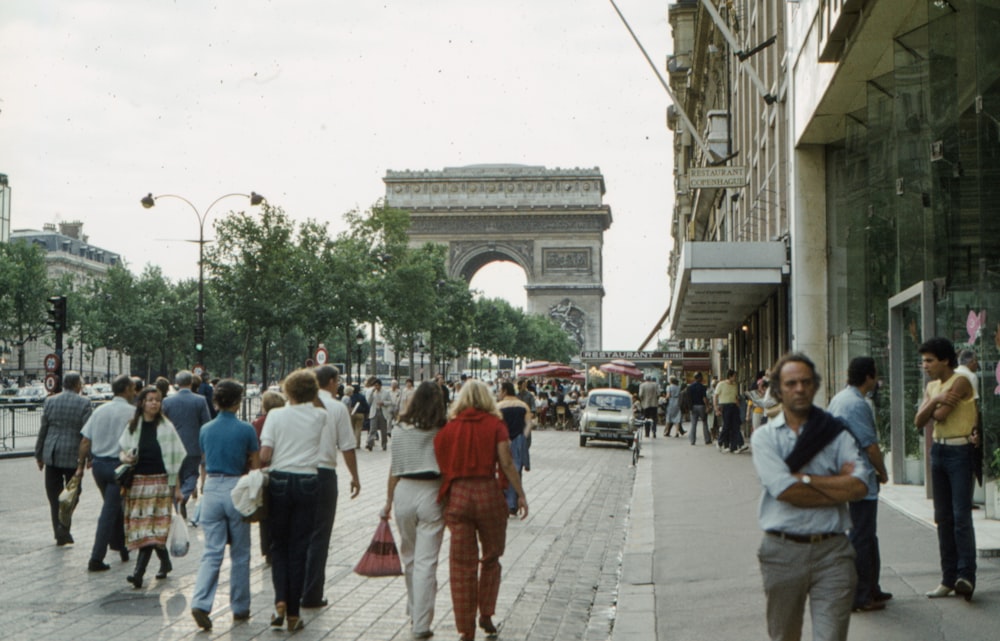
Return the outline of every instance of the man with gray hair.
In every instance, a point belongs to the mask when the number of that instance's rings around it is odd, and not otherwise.
[[[63,392],[47,398],[44,402],[40,430],[36,441],[35,454],[38,469],[45,472],[45,488],[49,503],[52,526],[57,546],[74,543],[69,528],[59,522],[59,495],[76,473],[82,428],[90,417],[92,410],[90,401],[81,395],[82,379],[78,372],[70,371],[63,376]]]
[[[187,453],[179,471],[178,480],[183,498],[179,508],[183,517],[187,519],[186,503],[192,497],[197,498],[197,485],[202,454],[199,443],[200,428],[212,418],[205,398],[193,392],[191,388],[193,376],[190,370],[181,370],[174,376],[178,392],[162,400],[162,412],[174,425]]]

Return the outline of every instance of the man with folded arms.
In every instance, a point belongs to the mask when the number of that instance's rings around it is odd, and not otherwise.
[[[937,529],[942,576],[939,586],[925,594],[930,598],[947,597],[955,591],[970,602],[975,588],[977,566],[975,536],[972,515],[973,466],[975,451],[972,434],[977,421],[977,412],[972,385],[963,374],[955,371],[958,364],[955,348],[949,339],[937,337],[924,342],[918,349],[924,371],[930,379],[926,386],[924,398],[915,416],[915,425],[922,433],[927,425],[933,424],[931,454],[931,479],[933,491],[934,516]]]
[[[820,382],[814,363],[802,353],[783,355],[771,370],[772,393],[783,405],[783,411],[756,430],[752,437],[754,465],[763,487],[758,516],[759,525],[765,532],[758,554],[765,594],[768,633],[771,640],[800,639],[806,600],[810,601],[814,641],[846,641],[857,578],[854,564],[855,552],[845,533],[851,526],[848,503],[865,497],[867,468],[855,440],[839,420],[812,404]]]

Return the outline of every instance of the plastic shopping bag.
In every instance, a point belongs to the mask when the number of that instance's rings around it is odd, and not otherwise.
[[[368,549],[354,568],[354,572],[362,576],[371,577],[397,576],[403,574],[401,563],[389,524],[388,519],[382,518],[370,543]]]
[[[182,557],[186,555],[190,547],[190,541],[187,526],[183,518],[176,509],[173,513],[167,539],[167,548],[171,557]]]

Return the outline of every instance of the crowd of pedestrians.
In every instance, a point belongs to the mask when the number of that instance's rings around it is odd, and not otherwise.
[[[325,607],[326,566],[338,499],[337,463],[341,458],[350,476],[350,497],[361,493],[356,452],[359,447],[387,449],[392,437],[392,461],[383,518],[395,516],[408,595],[408,610],[414,639],[431,638],[437,585],[437,564],[445,526],[451,531],[450,574],[456,626],[462,639],[472,640],[478,627],[489,637],[497,635],[495,612],[508,517],[527,518],[528,506],[520,475],[530,467],[530,433],[535,420],[536,397],[525,387],[499,380],[494,388],[471,378],[450,385],[443,380],[383,384],[375,377],[354,388],[340,386],[339,370],[329,365],[292,372],[283,380],[280,393],[269,391],[262,396],[262,414],[250,424],[236,417],[243,401],[244,386],[228,378],[211,384],[211,409],[203,382],[187,370],[148,386],[123,374],[112,383],[114,399],[92,411],[90,402],[80,395],[82,380],[76,372],[66,373],[63,392],[46,400],[35,454],[51,509],[53,534],[59,546],[75,543],[68,526],[59,521],[59,497],[74,476],[79,483],[89,467],[103,500],[87,571],[108,571],[107,551],[117,551],[125,562],[135,553],[135,565],[126,582],[141,590],[154,552],[159,561],[156,579],[165,579],[172,568],[167,542],[176,515],[203,530],[204,545],[191,600],[191,615],[201,629],[213,629],[212,611],[226,549],[230,557],[230,606],[234,622],[250,618],[251,524],[233,503],[232,490],[255,469],[266,472],[266,517],[260,519],[261,550],[270,566],[274,597],[270,626],[296,631],[304,627],[300,609]]]

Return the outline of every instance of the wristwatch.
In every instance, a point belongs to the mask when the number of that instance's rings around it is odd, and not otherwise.
[[[801,479],[803,483],[807,485],[811,485],[812,481],[812,479],[810,475],[806,474],[804,474]]]

